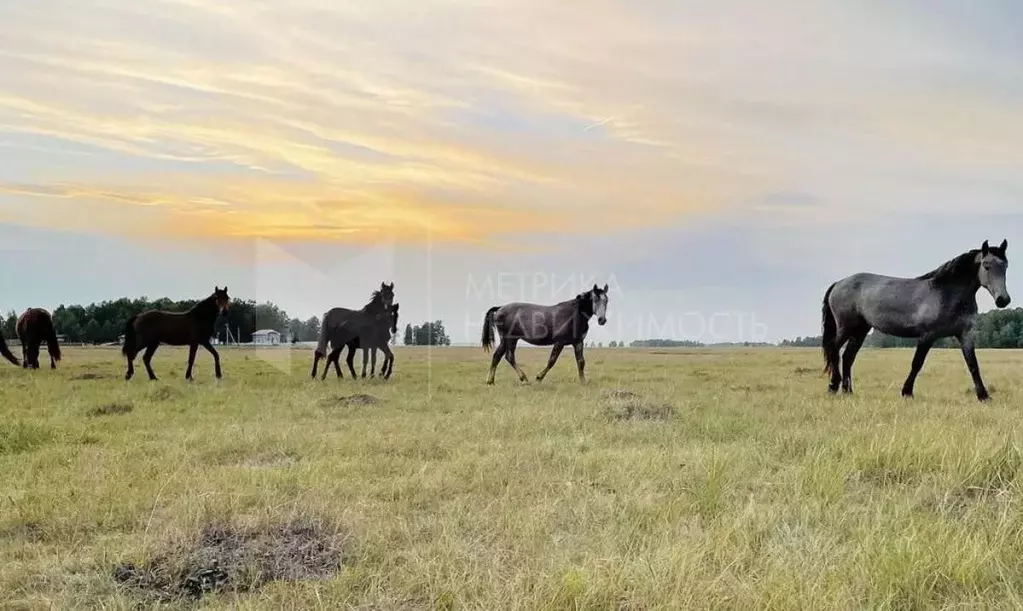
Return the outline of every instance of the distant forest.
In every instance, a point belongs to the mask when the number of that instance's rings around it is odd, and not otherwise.
[[[196,304],[195,300],[176,301],[166,298],[151,300],[144,297],[135,299],[126,298],[87,305],[62,305],[51,312],[58,331],[70,343],[102,344],[118,343],[128,319],[135,313],[150,309],[184,311]],[[225,329],[230,327],[234,340],[244,343],[251,342],[253,333],[262,329],[273,329],[285,335],[289,330],[294,341],[307,342],[316,341],[321,321],[315,316],[305,320],[292,318],[275,304],[233,299],[228,314],[218,322],[216,336],[222,340],[226,339]],[[1023,307],[1003,310],[993,310],[980,315],[977,326],[977,348],[1023,348]],[[441,320],[415,325],[404,325],[404,341],[405,345],[450,345],[450,340]],[[821,336],[811,336],[784,340],[779,344],[749,342],[708,344],[716,347],[746,346],[820,347]],[[867,338],[865,346],[877,348],[914,347],[916,340],[893,337],[874,331]],[[689,340],[649,339],[632,341],[629,346],[638,348],[703,347],[709,345]],[[16,339],[15,326],[19,313],[10,310],[3,319],[0,330],[6,340]],[[946,339],[936,344],[935,348],[958,348],[958,341]],[[626,342],[610,342],[609,347],[623,347]]]
[[[103,344],[119,343],[128,320],[133,314],[152,309],[184,311],[194,306],[198,300],[177,301],[166,298],[152,300],[144,297],[135,299],[125,298],[86,305],[62,305],[51,311],[57,331],[68,343]],[[294,342],[309,342],[317,340],[320,327],[320,319],[314,316],[306,320],[291,317],[275,304],[233,299],[226,315],[218,320],[214,336],[224,342],[227,338],[226,329],[230,328],[234,342],[250,343],[256,330],[272,329],[286,335],[289,331]],[[422,343],[450,343],[440,320],[422,325],[425,331],[418,339]],[[8,311],[2,322],[2,334],[6,340],[16,340],[15,325],[20,312]]]
[[[991,310],[979,316],[976,331],[976,348],[1006,349],[1023,348],[1023,307],[1003,310]],[[875,330],[869,335],[864,343],[865,347],[884,348],[915,347],[918,340],[899,338],[880,333]],[[781,341],[781,346],[792,347],[806,346],[813,347],[821,347],[821,336],[810,336]],[[934,348],[958,348],[958,342],[953,338],[947,338],[935,343]]]

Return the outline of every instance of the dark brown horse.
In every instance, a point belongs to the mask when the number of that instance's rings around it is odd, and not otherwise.
[[[382,282],[379,289],[373,292],[370,300],[363,308],[356,310],[340,307],[331,308],[324,315],[318,339],[318,343],[314,353],[314,360],[311,373],[311,378],[316,379],[319,360],[327,356],[327,346],[329,342],[335,348],[343,345],[359,334],[349,331],[345,333],[346,337],[337,345],[333,338],[338,337],[338,331],[346,321],[356,316],[362,321],[375,319],[378,315],[392,307],[394,295],[394,283],[387,284]]]
[[[500,337],[500,342],[494,353],[486,382],[493,385],[497,366],[503,356],[516,372],[522,382],[527,382],[527,376],[516,363],[515,352],[518,340],[523,340],[536,346],[553,346],[547,365],[536,377],[537,382],[541,382],[556,362],[564,346],[571,344],[574,349],[580,382],[585,383],[584,341],[589,329],[589,319],[596,315],[599,326],[606,324],[606,310],[608,302],[608,284],[601,289],[595,283],[591,289],[569,300],[550,305],[516,302],[490,308],[485,315],[481,340],[484,350],[489,351],[493,345],[495,326]]]
[[[126,381],[134,376],[134,360],[138,352],[144,347],[143,362],[151,381],[157,379],[150,362],[159,345],[190,346],[185,379],[192,380],[193,365],[198,347],[203,346],[214,358],[216,379],[222,378],[219,354],[211,344],[217,318],[229,308],[230,299],[226,285],[222,290],[217,286],[212,294],[185,312],[173,312],[158,310],[150,310],[133,315],[126,324],[124,341],[122,352],[127,360]]]
[[[10,350],[3,337],[0,333],[0,355],[15,365],[21,366],[21,364],[15,356]]]
[[[385,357],[381,372],[383,379],[389,379],[393,368],[394,355],[389,346],[392,334],[397,332],[397,325],[399,304],[395,303],[390,309],[378,314],[366,329],[357,329],[357,317],[351,318],[335,331],[329,340],[334,349],[328,356],[321,379],[325,378],[332,362],[338,378],[343,378],[339,364],[340,355],[344,347],[349,347],[349,352],[346,361],[353,378],[356,376],[353,363],[356,349],[362,348],[363,354],[362,378],[366,378],[367,353],[372,351],[372,364],[370,376],[375,378],[376,353],[378,349],[384,352]]]
[[[38,369],[40,346],[45,341],[47,345],[50,361],[50,369],[56,369],[56,362],[61,360],[61,350],[58,342],[57,335],[50,313],[46,310],[41,308],[29,308],[17,319],[16,331],[22,346],[24,368]]]

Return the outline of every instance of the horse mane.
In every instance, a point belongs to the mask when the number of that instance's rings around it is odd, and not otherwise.
[[[381,291],[378,289],[371,292],[370,301],[362,308],[364,312],[371,306],[375,303],[382,303]]]
[[[585,316],[593,316],[592,304],[592,296],[593,290],[591,289],[577,295],[574,300],[578,305],[580,313]]]
[[[191,314],[196,314],[205,313],[212,305],[213,307],[216,297],[216,292],[199,301],[185,312]]]
[[[976,268],[977,264],[976,257],[981,251],[980,249],[971,249],[942,264],[933,270],[917,277],[918,280],[932,279],[939,283],[951,281],[976,274]],[[1005,254],[998,247],[990,247],[988,252],[1005,260]]]

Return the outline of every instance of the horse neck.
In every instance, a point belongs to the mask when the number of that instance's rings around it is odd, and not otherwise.
[[[965,272],[951,276],[939,276],[929,278],[929,282],[940,292],[952,301],[950,305],[970,303],[976,303],[976,293],[982,287],[977,276],[976,265],[968,276]]]
[[[365,313],[377,315],[385,311],[381,297],[377,295],[365,306],[361,309]]]
[[[590,318],[594,315],[592,301],[589,295],[584,295],[583,299],[576,299],[578,315],[587,321]]]
[[[189,310],[189,314],[201,320],[215,320],[218,314],[215,302],[215,298],[211,296],[198,303]]]

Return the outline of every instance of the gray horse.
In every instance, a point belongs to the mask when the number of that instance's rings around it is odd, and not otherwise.
[[[518,340],[523,340],[538,346],[553,346],[547,365],[537,376],[536,380],[540,383],[555,364],[564,346],[570,344],[574,347],[580,382],[585,383],[585,361],[583,352],[584,342],[589,329],[589,319],[596,314],[598,325],[605,325],[608,299],[608,284],[601,289],[595,283],[593,288],[569,300],[550,305],[516,302],[490,308],[486,313],[482,333],[482,345],[487,352],[493,344],[495,326],[501,338],[500,344],[494,353],[486,384],[493,384],[497,366],[503,356],[519,376],[521,382],[527,381],[527,376],[516,363],[515,351]]]
[[[344,323],[354,317],[366,317],[371,319],[391,308],[394,296],[394,283],[387,284],[382,282],[379,290],[373,291],[370,301],[363,308],[356,310],[340,307],[332,308],[325,313],[321,324],[317,347],[314,352],[314,358],[311,375],[314,380],[316,377],[319,360],[327,356],[327,346],[333,337],[337,336]],[[335,348],[340,347],[335,344]]]
[[[868,273],[857,273],[832,284],[824,294],[822,318],[825,371],[831,374],[829,392],[836,393],[840,386],[845,393],[852,393],[852,366],[858,352],[872,327],[891,336],[919,339],[910,372],[902,388],[902,396],[911,397],[916,379],[932,346],[938,339],[954,336],[959,342],[979,400],[984,401],[990,398],[982,380],[975,352],[974,327],[978,312],[976,293],[982,286],[992,295],[998,308],[1005,308],[1011,302],[1005,279],[1008,262],[1006,256],[1007,240],[998,247],[990,247],[986,240],[980,249],[973,249],[916,278],[900,278]],[[840,372],[840,349],[848,340],[848,345],[842,355]]]

